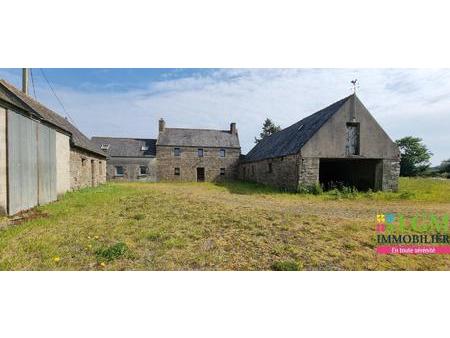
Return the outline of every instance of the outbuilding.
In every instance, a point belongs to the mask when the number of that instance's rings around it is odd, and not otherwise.
[[[326,189],[345,186],[365,190],[397,191],[400,165],[400,153],[397,146],[382,128],[355,94],[353,94],[315,113],[286,128],[263,139],[244,157],[240,164],[239,171],[240,179],[258,182],[288,190],[307,189],[318,184],[322,185]]]
[[[27,209],[54,201],[61,195],[70,190],[74,190],[85,187],[95,186],[106,181],[106,156],[82,133],[66,119],[46,107],[4,80],[0,80],[0,213],[11,215]]]

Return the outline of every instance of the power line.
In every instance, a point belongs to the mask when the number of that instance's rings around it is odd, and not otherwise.
[[[72,117],[67,111],[64,105],[60,99],[57,95],[51,84],[51,83],[45,74],[43,70],[43,69],[40,68],[40,70],[43,76],[50,88],[53,94],[63,109],[64,112],[66,116],[70,119],[72,123],[76,126],[76,123]]]
[[[33,91],[35,100],[37,100],[37,98],[35,88],[33,73],[32,69],[30,68],[31,81],[32,83]]]

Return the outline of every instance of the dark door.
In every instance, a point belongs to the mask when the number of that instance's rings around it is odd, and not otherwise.
[[[197,168],[197,182],[204,182],[205,180],[205,169],[203,168]]]

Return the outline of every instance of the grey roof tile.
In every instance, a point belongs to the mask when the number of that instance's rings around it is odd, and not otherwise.
[[[157,145],[174,146],[183,146],[206,147],[240,148],[238,134],[233,134],[228,130],[193,129],[175,128],[165,128],[159,135]]]
[[[101,150],[101,145],[109,145],[108,149],[103,151],[109,156],[112,157],[156,157],[156,139],[125,138],[103,137],[93,137],[92,142],[96,144],[97,148]]]
[[[323,125],[332,115],[338,111],[351,96],[348,96],[313,114],[288,127],[261,140],[245,157],[244,161],[248,162],[261,160],[269,158],[281,157],[298,153],[306,143]]]
[[[4,80],[0,78],[0,85],[9,92],[7,94],[10,100],[15,100],[17,106],[17,99],[19,100],[20,104],[19,108],[22,108],[25,103],[26,110],[31,110],[39,116],[45,121],[71,134],[71,140],[74,146],[81,148],[100,155],[105,156],[103,152],[98,149],[96,145],[91,142],[91,140],[82,133],[66,119],[43,105]]]

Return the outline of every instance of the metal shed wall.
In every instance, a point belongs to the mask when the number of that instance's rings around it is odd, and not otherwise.
[[[56,200],[56,148],[55,141],[56,137],[55,130],[48,127],[12,111],[8,109],[8,127],[7,131],[8,147],[8,213],[11,215],[33,207],[37,205],[46,203]]]

